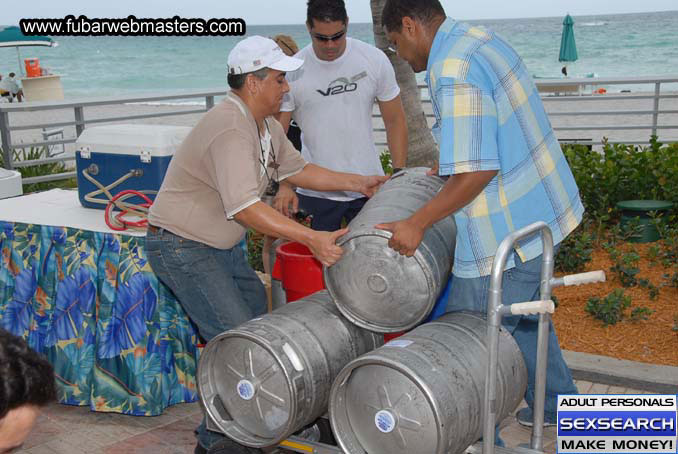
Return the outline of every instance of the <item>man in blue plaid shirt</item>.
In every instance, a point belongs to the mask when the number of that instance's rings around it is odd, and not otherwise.
[[[406,220],[376,226],[393,232],[389,246],[406,256],[412,256],[420,243],[426,228],[453,212],[457,225],[457,239],[448,311],[471,310],[486,312],[491,265],[498,246],[508,234],[537,221],[545,221],[551,228],[556,245],[578,226],[584,211],[572,173],[557,141],[532,78],[518,55],[503,39],[490,30],[457,22],[447,17],[438,0],[388,0],[383,11],[382,21],[389,39],[400,57],[406,60],[416,72],[425,71],[436,121],[433,132],[440,149],[438,175],[451,176],[437,196]],[[508,304],[538,299],[542,248],[540,236],[536,234],[521,241],[508,261],[503,277],[503,303]],[[521,349],[528,369],[529,383],[525,398],[529,406],[518,412],[517,419],[524,425],[532,425],[536,352],[537,318],[533,316],[504,317],[503,325],[512,332]],[[552,325],[549,337],[546,394],[545,423],[553,426],[556,420],[557,395],[578,393],[563,357]]]

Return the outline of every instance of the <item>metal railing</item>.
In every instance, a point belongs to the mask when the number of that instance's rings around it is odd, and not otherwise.
[[[666,142],[678,142],[678,100],[672,108],[660,108],[660,101],[678,99],[678,76],[658,76],[654,77],[536,79],[534,79],[549,116],[554,124],[568,117],[581,121],[574,124],[562,125],[555,124],[553,128],[556,134],[572,131],[582,132],[637,131],[647,131],[646,140],[611,140],[607,143],[649,144],[650,135],[658,136]],[[434,118],[426,85],[418,85],[422,93],[422,101],[427,118]],[[611,86],[634,87],[634,92],[630,93],[600,94],[597,89]],[[652,109],[627,109],[614,105],[644,100],[652,103]],[[591,118],[618,116],[623,120],[618,124],[592,124]],[[584,102],[593,106],[595,110],[573,110],[573,104]],[[582,139],[560,138],[560,143],[581,143]],[[583,139],[589,145],[601,145],[603,140]],[[675,114],[675,118],[669,117],[669,123],[660,123],[660,119]],[[674,91],[661,90],[669,84],[675,84]],[[385,132],[385,128],[376,128],[375,132]],[[627,120],[637,121],[632,124],[625,124]],[[377,142],[377,145],[385,146],[386,142]],[[601,109],[595,109],[596,106],[605,106]],[[646,118],[647,122],[643,124],[641,120]],[[641,87],[637,92],[635,87]]]
[[[215,98],[226,95],[227,90],[178,92],[121,97],[111,97],[49,102],[0,104],[0,140],[5,169],[68,161],[75,159],[71,154],[26,161],[13,160],[14,150],[29,147],[49,147],[74,143],[87,125],[94,124],[202,113],[214,106]],[[678,92],[662,92],[662,88],[669,84],[678,84],[678,76],[661,77],[593,78],[535,80],[549,115],[555,124],[559,118],[574,118],[584,122],[565,126],[554,125],[555,133],[573,131],[583,132],[598,131],[633,131],[648,130],[648,140],[622,140],[621,142],[631,144],[648,144],[650,135],[660,135],[664,141],[678,141],[678,101],[673,109],[660,109],[660,101],[678,99]],[[87,108],[135,103],[146,103],[193,99],[204,99],[205,106],[193,109],[91,118],[86,115]],[[10,124],[10,115],[22,112],[34,112],[56,110],[73,110],[73,120],[15,125]],[[49,129],[75,127],[76,137],[56,139],[47,138],[29,143],[20,143],[12,141],[12,131],[40,129],[44,132]],[[646,92],[625,93],[600,95],[596,93],[597,87],[620,86],[644,86],[654,88]],[[645,124],[626,124],[625,120],[617,124],[591,124],[587,119],[611,116],[633,119],[648,117],[649,121]],[[618,101],[627,101],[652,100],[652,109],[630,109],[616,108],[612,105]],[[75,177],[75,171],[23,179],[24,184],[65,179]],[[426,116],[432,120],[433,115],[425,84],[420,86]],[[572,110],[572,104],[584,102],[605,107],[592,110]],[[582,139],[560,138],[561,142],[581,143]],[[674,124],[659,121],[667,116],[673,122],[671,115],[676,115]],[[385,131],[384,127],[375,127],[374,132],[383,136]],[[584,139],[587,144],[601,144],[602,140]],[[385,146],[385,140],[375,139],[376,145]],[[374,117],[379,118],[379,114],[375,112]]]
[[[0,104],[0,139],[4,167],[8,169],[75,160],[72,154],[33,160],[19,161],[14,159],[14,150],[30,147],[48,147],[56,145],[74,143],[84,130],[86,125],[171,116],[204,113],[215,105],[215,98],[227,95],[227,90],[202,91],[179,92],[121,97],[111,97],[91,98],[78,100],[25,103],[8,103]],[[134,103],[144,103],[177,100],[197,99],[204,99],[204,107],[198,106],[194,109],[167,111],[144,114],[122,115],[92,118],[86,116],[86,108]],[[73,120],[44,123],[35,123],[16,125],[10,124],[10,115],[22,112],[38,112],[55,110],[73,110]],[[12,131],[33,130],[41,130],[49,135],[49,129],[75,127],[76,137],[57,139],[47,139],[25,143],[12,141]],[[22,179],[24,184],[61,180],[75,177],[75,171]]]
[[[652,100],[653,105],[651,110],[626,110],[622,109],[558,112],[549,112],[549,116],[553,118],[571,116],[587,118],[604,116],[643,117],[650,117],[651,121],[647,124],[617,125],[600,125],[590,126],[586,125],[564,126],[554,127],[554,131],[603,131],[626,130],[649,130],[652,136],[659,136],[658,131],[672,131],[675,135],[671,138],[678,141],[678,116],[673,124],[659,124],[660,115],[673,115],[678,114],[678,109],[660,109],[660,99],[678,99],[678,92],[670,93],[662,93],[662,85],[678,83],[678,77],[674,76],[665,77],[643,77],[579,79],[570,79],[542,81],[536,83],[541,92],[560,86],[573,88],[569,93],[573,93],[576,86],[577,95],[555,96],[549,96],[541,97],[548,107],[549,103],[563,103],[582,102],[602,104],[609,104],[618,101],[624,102],[646,100]],[[623,93],[598,95],[595,88],[602,86],[633,86],[644,85],[653,87],[653,91],[642,94],[627,94]],[[591,87],[590,96],[582,96],[585,91],[583,87]],[[632,141],[637,144],[646,144],[650,141]],[[601,144],[598,140],[592,144]]]

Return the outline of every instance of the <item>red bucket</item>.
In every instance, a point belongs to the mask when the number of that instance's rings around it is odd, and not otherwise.
[[[389,333],[385,333],[384,336],[384,342],[386,343],[407,333],[407,331],[400,331],[402,332]]]
[[[302,298],[325,288],[321,263],[317,260],[306,246],[297,242],[289,242],[280,245],[277,249],[277,259],[274,268],[274,275],[278,271],[281,276],[282,285],[286,294],[287,302],[291,302]]]

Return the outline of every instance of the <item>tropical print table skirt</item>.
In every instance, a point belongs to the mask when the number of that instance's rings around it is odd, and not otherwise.
[[[196,401],[197,335],[186,315],[169,290],[157,280],[144,255],[145,238],[67,228],[6,222],[0,221],[0,327],[24,338],[33,349],[46,355],[54,367],[58,388],[59,402],[66,404],[88,406],[94,411],[115,412],[136,415],[158,415],[168,406],[179,403]]]

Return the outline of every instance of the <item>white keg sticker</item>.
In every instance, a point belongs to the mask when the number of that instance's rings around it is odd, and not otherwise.
[[[404,340],[394,339],[385,344],[385,346],[401,348],[405,348],[413,343],[413,341],[409,340]]]
[[[375,414],[374,422],[379,431],[383,433],[388,433],[392,432],[395,428],[396,424],[395,418],[391,412],[386,410],[381,410]]]
[[[255,389],[253,385],[250,381],[243,379],[238,382],[237,387],[237,392],[240,397],[245,400],[250,400],[254,397]]]

